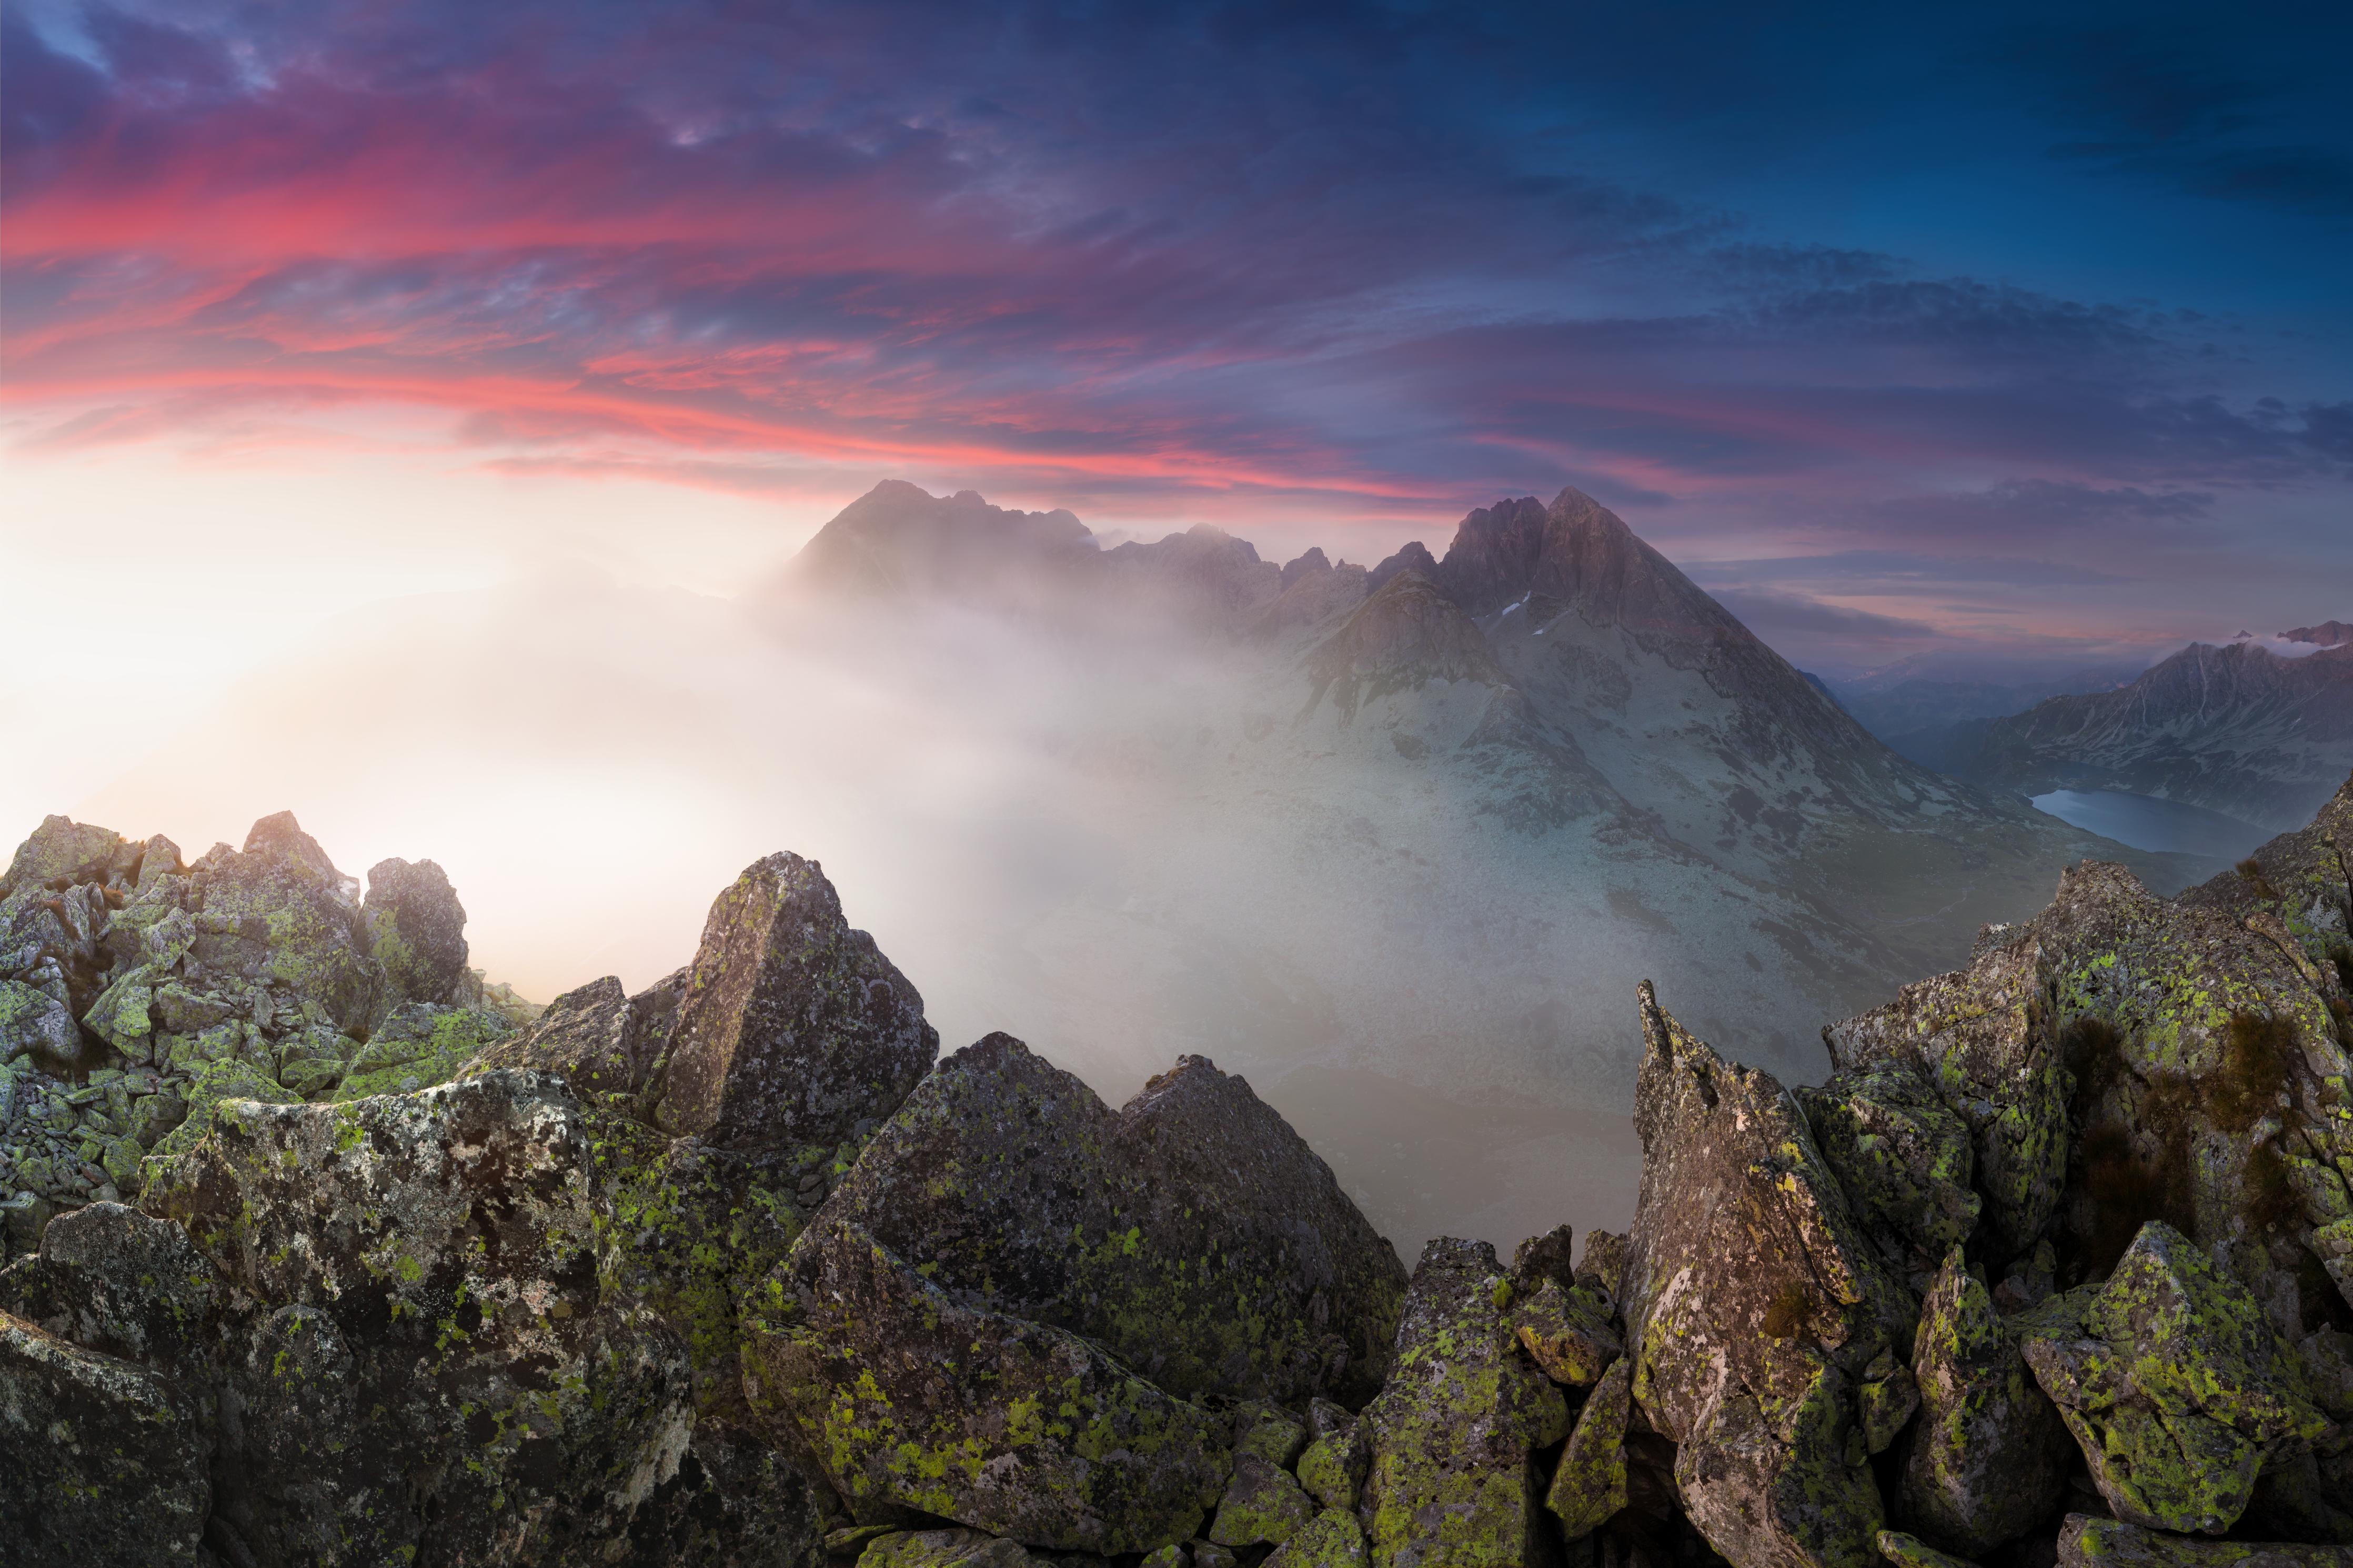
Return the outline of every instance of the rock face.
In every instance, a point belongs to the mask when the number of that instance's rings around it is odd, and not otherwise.
[[[378,865],[366,900],[290,813],[258,821],[240,852],[220,845],[189,868],[168,838],[132,843],[110,831],[51,817],[13,858],[0,900],[0,1194],[15,1250],[29,1250],[49,1216],[81,1203],[137,1196],[146,1157],[185,1148],[174,1129],[224,1098],[293,1102],[422,1088],[441,1080],[511,1026],[506,1013],[482,1005],[482,984],[465,965],[464,912],[438,867],[392,860]]]
[[[1729,1064],[1671,1019],[1646,987],[1641,997],[1645,1046],[1635,1118],[1645,1151],[1645,1171],[1625,1269],[1625,1310],[1634,1396],[1653,1428],[1676,1443],[1675,1479],[1693,1522],[1736,1564],[1801,1562],[1859,1567],[1873,1563],[1884,1510],[1870,1469],[1859,1397],[1867,1374],[1882,1355],[1909,1352],[1913,1303],[1872,1252],[1794,1100],[1770,1076]]]
[[[946,1058],[877,1135],[822,1213],[861,1227],[899,1256],[925,1261],[933,1283],[965,1300],[1092,1337],[1171,1391],[1301,1401],[1316,1393],[1359,1404],[1379,1386],[1388,1367],[1405,1279],[1393,1250],[1371,1228],[1321,1160],[1246,1084],[1187,1056],[1113,1113],[1082,1082],[997,1034]]]
[[[2330,1430],[2331,1423],[2306,1397],[2300,1377],[2243,1285],[2221,1272],[2193,1243],[2160,1220],[2148,1223],[2103,1286],[2083,1301],[2078,1331],[2055,1325],[2024,1342],[2025,1357],[2083,1449],[2096,1485],[2119,1520],[2157,1529],[2219,1534],[2235,1524],[2252,1499],[2258,1474],[2274,1457],[2302,1449]]]
[[[1548,1542],[1538,1505],[1542,1490],[1530,1455],[1568,1435],[1566,1402],[1522,1351],[1511,1323],[1512,1284],[1489,1244],[1440,1238],[1429,1244],[1412,1279],[1398,1338],[1398,1357],[1388,1384],[1365,1413],[1372,1456],[1362,1504],[1372,1562],[1381,1568],[1447,1563],[1525,1564],[1545,1561]]]
[[[288,816],[198,860],[53,818],[15,858],[1,894],[16,1052],[0,1084],[12,1172],[77,1157],[106,1163],[11,1199],[0,1295],[0,1523],[12,1563],[288,1568],[398,1562],[681,1568],[924,1564],[1632,1568],[1953,1568],[1967,1563],[2313,1568],[2353,1552],[2353,1112],[2350,784],[2317,822],[2179,900],[2157,900],[2116,867],[2078,866],[2035,921],[1985,932],[1970,964],[1826,1030],[1831,1077],[1794,1094],[1689,1034],[1641,987],[1643,1184],[1630,1232],[1530,1237],[1505,1268],[1487,1242],[1433,1241],[1409,1279],[1313,1152],[1237,1078],[1187,1057],[1118,1110],[1006,1035],[937,1061],[920,1001],[807,861],[773,856],[720,895],[693,965],[635,995],[602,979],[512,1025],[448,941],[456,898],[421,867],[380,868],[371,904]],[[2062,1516],[2096,1490],[2112,1518]]]
[[[1232,1463],[1221,1426],[1207,1411],[1156,1388],[1079,1336],[1039,1323],[961,1306],[853,1222],[823,1215],[797,1245],[753,1337],[762,1393],[790,1410],[854,1517],[884,1523],[912,1511],[951,1519],[1035,1545],[1109,1552],[1149,1550],[1189,1537],[1218,1497]]]
[[[938,1035],[923,1019],[920,995],[864,932],[849,928],[834,891],[813,863],[782,853],[755,863],[715,902],[679,1007],[658,1115],[663,1130],[734,1147],[820,1146],[830,1149],[880,1105],[894,1105],[914,1087],[936,1056]]]

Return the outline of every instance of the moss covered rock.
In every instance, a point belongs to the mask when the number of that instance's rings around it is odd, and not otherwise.
[[[2274,1453],[2300,1449],[2330,1429],[2330,1423],[2311,1403],[2251,1295],[2184,1236],[2159,1221],[2143,1229],[2105,1284],[2084,1300],[2078,1333],[2055,1324],[2024,1341],[2026,1360],[2079,1444],[2095,1483],[2118,1519],[2157,1529],[2219,1534],[2232,1527],[2248,1506],[2259,1471]]]
[[[997,1034],[945,1059],[881,1131],[829,1201],[825,1213],[859,1226],[901,1256],[923,1260],[931,1281],[966,1303],[1068,1329],[1100,1342],[1169,1391],[1297,1401],[1319,1393],[1358,1403],[1380,1385],[1403,1289],[1403,1268],[1319,1157],[1243,1080],[1187,1057],[1114,1113],[1082,1081]]]
[[[1915,1059],[1895,1055],[1834,1075],[1822,1085],[1795,1090],[1824,1158],[1836,1174],[1857,1221],[1890,1266],[1923,1282],[1950,1248],[1969,1238],[1983,1203],[1973,1188],[1973,1142],[1968,1127],[1944,1101]]]
[[[0,1466],[0,1521],[5,1521],[7,1559],[32,1568],[160,1568],[201,1563],[200,1545],[210,1502],[210,1441],[195,1402],[168,1378],[128,1362],[70,1343],[5,1312],[0,1312],[0,1446],[8,1457]]]
[[[1961,1248],[1952,1249],[1924,1300],[1912,1366],[1921,1408],[1905,1449],[1899,1491],[1900,1513],[1920,1536],[1968,1557],[1989,1552],[2051,1519],[2063,1495],[2069,1438],[2056,1409],[2033,1379],[2020,1348],[2021,1339],[2040,1322],[2036,1315],[2001,1321],[1984,1283],[1968,1270]]]
[[[504,1020],[494,1014],[474,1008],[409,1002],[394,1010],[343,1069],[330,1098],[340,1102],[378,1094],[411,1092],[442,1083],[458,1075],[508,1032]]]
[[[2096,1519],[2079,1513],[2067,1515],[2058,1539],[2057,1563],[2063,1568],[2342,1568],[2348,1558],[2343,1547],[2273,1542],[2202,1540],[2150,1530],[2116,1519]]]
[[[18,1259],[0,1273],[0,1308],[74,1345],[200,1383],[207,1373],[220,1305],[219,1283],[211,1264],[194,1247],[183,1227],[118,1204],[97,1202],[61,1216],[46,1229],[39,1252]]]
[[[1282,1543],[1291,1540],[1317,1515],[1318,1508],[1290,1473],[1255,1454],[1237,1454],[1234,1469],[1206,1535],[1211,1542],[1230,1548]]]
[[[1559,1520],[1564,1533],[1570,1541],[1585,1537],[1629,1505],[1628,1470],[1624,1439],[1630,1409],[1631,1363],[1620,1359],[1602,1376],[1577,1414],[1576,1423],[1546,1496],[1546,1504]]]
[[[1427,1245],[1406,1297],[1388,1384],[1364,1414],[1372,1455],[1360,1508],[1374,1563],[1383,1568],[1446,1564],[1511,1565],[1542,1561],[1546,1542],[1531,1453],[1566,1436],[1569,1426],[1566,1401],[1521,1349],[1512,1323],[1513,1287],[1490,1244],[1440,1237]]]
[[[1875,1536],[1883,1521],[1859,1406],[1859,1387],[1880,1355],[1909,1352],[1914,1304],[1863,1237],[1795,1100],[1769,1075],[1730,1064],[1667,1016],[1646,984],[1640,995],[1645,1046],[1634,1117],[1646,1159],[1623,1280],[1631,1394],[1653,1429],[1677,1444],[1674,1478],[1691,1521],[1736,1568],[1806,1562],[1830,1568],[1864,1568],[1877,1561]]]
[[[1353,1515],[1342,1510],[1327,1510],[1307,1522],[1267,1559],[1266,1568],[1363,1568],[1369,1561],[1368,1545],[1359,1523]]]
[[[199,1142],[159,1168],[142,1206],[184,1226],[230,1297],[217,1340],[225,1395],[242,1415],[224,1434],[217,1508],[261,1562],[399,1562],[500,1560],[522,1563],[594,1559],[677,1466],[694,1426],[685,1358],[675,1338],[639,1307],[607,1300],[596,1273],[596,1200],[586,1121],[569,1089],[551,1078],[513,1072],[336,1106],[227,1100],[212,1108]]]
[[[938,1034],[924,1021],[921,996],[866,933],[849,927],[835,891],[814,862],[780,853],[754,863],[715,900],[680,1006],[660,1091],[657,1121],[665,1131],[730,1147],[832,1146],[849,1138],[857,1123],[888,1115],[932,1067]]]
[[[433,1005],[466,1006],[476,1000],[464,933],[467,915],[443,869],[430,859],[413,863],[390,858],[370,868],[362,915],[369,952],[383,974],[392,999]]]
[[[911,1510],[1046,1548],[1111,1552],[1148,1551],[1192,1535],[1233,1468],[1225,1424],[1199,1407],[1161,1391],[1085,1340],[1056,1328],[960,1304],[856,1224],[828,1213],[818,1216],[770,1282],[766,1303],[746,1323],[748,1370],[760,1401],[791,1419],[839,1494],[860,1521],[888,1522]]]
[[[1369,1440],[1363,1424],[1351,1415],[1345,1421],[1330,1423],[1323,1434],[1312,1440],[1299,1458],[1295,1471],[1302,1487],[1324,1509],[1354,1510],[1370,1466]]]

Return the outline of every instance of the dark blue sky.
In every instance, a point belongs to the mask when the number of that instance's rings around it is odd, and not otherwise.
[[[498,475],[628,475],[827,510],[883,476],[1074,509],[1101,528],[1212,520],[1282,548],[1315,538],[1366,559],[1504,494],[1589,489],[1799,658],[1852,669],[1938,647],[2076,658],[2353,613],[2353,141],[2347,7],[1028,5],[88,5],[22,0],[5,16],[5,387],[19,455],[218,439],[316,465],[377,418]]]

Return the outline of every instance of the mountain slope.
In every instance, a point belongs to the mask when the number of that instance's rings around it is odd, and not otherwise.
[[[2030,795],[2060,789],[2118,791],[2205,808],[2269,830],[2284,830],[2307,819],[2353,766],[2353,644],[2286,659],[2250,642],[2221,647],[2193,643],[2119,690],[2049,700],[2020,714],[1990,721],[1950,763],[1958,774],[1986,786]]]

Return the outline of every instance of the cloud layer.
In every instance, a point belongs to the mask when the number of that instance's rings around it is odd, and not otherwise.
[[[2333,48],[2275,46],[2255,22],[2122,11],[2063,34],[2036,29],[2032,12],[1902,20],[1875,8],[1702,26],[1663,12],[1595,21],[1545,7],[361,5],[261,9],[28,0],[1,20],[5,381],[16,443],[28,456],[124,443],[232,443],[259,459],[352,438],[385,409],[438,420],[437,443],[489,471],[650,477],[754,494],[845,494],[888,472],[1124,515],[1381,524],[1366,555],[1500,494],[1575,482],[1686,558],[1789,563],[1899,551],[1931,576],[1995,557],[2148,583],[2149,636],[2171,635],[2222,535],[2292,583],[2317,544],[2326,557],[2353,468],[2353,379],[2332,258],[2341,261],[2348,209],[2347,128],[2328,109]],[[1781,593],[1784,620],[1832,629],[1848,651],[1981,633],[1987,617],[1850,599],[1847,616],[1788,615],[1790,595],[1846,591],[1829,566]]]

